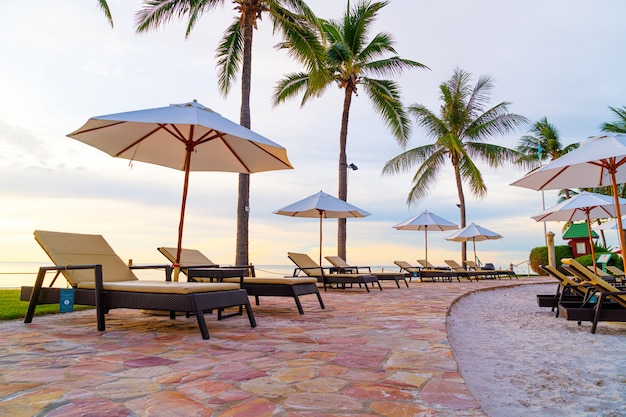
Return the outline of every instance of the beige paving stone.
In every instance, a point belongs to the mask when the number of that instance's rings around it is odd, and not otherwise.
[[[108,399],[117,400],[124,400],[152,394],[160,390],[160,386],[146,379],[138,378],[123,378],[112,382],[100,385],[94,387],[94,390],[101,396]]]
[[[191,399],[178,392],[159,392],[144,397],[131,400],[125,403],[126,407],[137,415],[149,417],[174,417],[197,416],[209,416],[214,412],[212,408]]]
[[[338,392],[349,383],[343,379],[331,378],[326,378],[322,377],[320,378],[316,378],[309,381],[301,382],[296,384],[296,387],[301,391],[312,393],[323,393]]]

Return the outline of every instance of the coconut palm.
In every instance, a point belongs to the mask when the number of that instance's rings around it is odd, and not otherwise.
[[[557,128],[553,124],[549,123],[546,117],[544,117],[533,124],[529,132],[532,134],[523,136],[520,140],[517,150],[525,155],[521,158],[526,161],[534,168],[540,167],[542,161],[548,160],[552,161],[569,152],[579,147],[579,143],[574,143],[563,147],[560,140],[560,134]]]
[[[414,104],[407,110],[416,117],[417,122],[424,130],[427,136],[436,142],[408,150],[386,162],[382,174],[394,174],[410,170],[418,164],[407,199],[409,205],[427,196],[432,188],[437,184],[437,180],[444,166],[449,162],[452,167],[458,193],[461,227],[466,227],[466,213],[464,184],[468,185],[471,192],[477,199],[486,196],[487,188],[480,171],[473,160],[478,158],[491,167],[498,167],[506,163],[517,163],[521,155],[518,151],[487,142],[492,138],[511,132],[518,126],[527,123],[526,117],[507,112],[508,102],[502,102],[488,109],[489,93],[494,86],[489,76],[481,76],[474,87],[470,86],[471,74],[457,67],[450,79],[440,85],[440,99],[442,103],[439,116],[421,104]],[[466,261],[466,245],[462,244],[462,260]]]
[[[616,117],[615,121],[608,123],[603,123],[601,128],[604,132],[608,132],[622,134],[626,134],[626,105],[621,108],[608,107],[613,112]]]
[[[322,33],[313,49],[309,43],[306,49],[288,42],[279,45],[301,61],[306,67],[306,71],[287,74],[275,87],[273,104],[277,105],[302,93],[302,107],[311,98],[320,96],[333,84],[343,89],[343,104],[339,143],[338,186],[338,197],[343,200],[347,200],[347,160],[346,149],[348,134],[348,121],[353,96],[357,95],[360,88],[366,93],[375,109],[399,142],[404,144],[409,136],[410,121],[402,105],[400,89],[397,83],[388,79],[372,78],[376,76],[396,75],[409,68],[428,68],[417,62],[401,58],[397,54],[392,36],[383,32],[368,36],[380,10],[387,5],[388,1],[371,2],[364,0],[352,8],[349,3],[341,20],[321,20]],[[346,219],[338,219],[338,255],[346,260]]]
[[[274,30],[278,30],[290,42],[297,45],[307,42],[306,36],[313,30],[306,30],[311,23],[317,23],[317,19],[303,0],[232,0],[236,14],[232,23],[225,31],[216,51],[218,71],[218,86],[222,94],[227,95],[241,69],[241,100],[240,124],[248,128],[251,126],[250,105],[252,50],[254,28],[263,15],[268,15],[273,24]],[[188,37],[202,15],[225,3],[225,0],[144,0],[144,5],[136,15],[136,31],[143,32],[157,28],[175,18],[187,17],[188,21],[185,37]],[[250,179],[248,174],[239,174],[237,224],[236,264],[248,264],[249,204]]]
[[[108,4],[106,0],[98,0],[98,4],[99,8],[103,11],[108,21],[112,28],[113,28],[113,22],[112,17]]]
[[[553,124],[549,123],[546,117],[544,117],[533,124],[529,132],[532,135],[525,135],[520,140],[517,150],[523,154],[519,161],[521,165],[528,167],[534,170],[538,168],[542,165],[542,161],[552,161],[569,152],[579,147],[580,143],[574,143],[563,147],[560,140],[560,134],[557,128]],[[570,190],[564,190],[565,197],[569,198]]]

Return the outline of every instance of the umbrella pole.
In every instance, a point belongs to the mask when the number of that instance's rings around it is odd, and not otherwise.
[[[612,191],[614,199],[615,208],[617,219],[618,230],[620,243],[621,255],[623,261],[623,265],[626,266],[626,255],[625,251],[626,247],[626,239],[625,234],[623,228],[621,215],[621,209],[619,203],[619,197],[617,188],[617,184],[615,174],[615,169],[610,170],[612,186]]]
[[[181,210],[178,233],[177,249],[176,256],[174,264],[174,281],[178,281],[180,272],[180,260],[182,248],[182,239],[184,222],[184,218],[186,207],[186,202],[188,190],[189,175],[190,171],[190,166],[191,150],[187,149],[185,161],[185,169],[183,191],[182,197]]]
[[[426,265],[428,265],[428,256],[427,233],[427,228],[428,226],[426,224],[425,229],[425,257]]]
[[[589,236],[589,240],[591,247],[592,259],[594,270],[594,274],[598,275],[597,274],[597,268],[596,263],[595,250],[593,240],[592,231],[591,227],[590,222],[589,210],[585,210],[586,215],[587,219],[587,223]]]
[[[322,211],[320,211],[319,236],[319,265],[321,269],[322,267],[322,242],[323,238],[322,237],[322,217],[323,219]]]
[[[475,242],[475,238],[472,239],[473,243],[474,259],[475,257],[474,261],[476,265],[478,265],[478,261],[476,253]]]

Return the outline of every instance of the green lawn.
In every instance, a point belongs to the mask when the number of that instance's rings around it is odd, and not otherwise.
[[[20,301],[20,289],[2,289],[0,292],[0,320],[6,320],[24,318],[28,305],[28,301]],[[35,315],[58,313],[59,309],[59,304],[49,304],[38,306],[35,312]],[[89,306],[83,306],[75,305],[73,309],[78,310],[93,308]]]

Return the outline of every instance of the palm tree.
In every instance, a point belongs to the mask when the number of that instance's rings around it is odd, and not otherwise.
[[[415,104],[409,107],[408,111],[415,116],[418,124],[424,129],[427,136],[435,140],[432,144],[423,145],[406,151],[386,162],[382,174],[392,174],[408,171],[418,164],[407,200],[409,205],[427,196],[429,192],[436,184],[440,173],[448,161],[452,165],[458,196],[461,221],[461,227],[466,227],[466,213],[464,184],[468,185],[472,194],[480,199],[487,194],[487,187],[473,159],[478,158],[491,167],[498,167],[506,163],[518,163],[520,156],[518,151],[486,142],[491,138],[513,131],[517,126],[527,123],[526,117],[507,112],[508,102],[502,102],[490,108],[486,107],[493,84],[489,76],[481,76],[474,87],[470,86],[471,74],[457,67],[450,79],[440,85],[441,115],[437,115],[423,105]],[[466,261],[466,244],[462,243],[462,262]]]
[[[563,147],[560,140],[560,134],[557,128],[553,124],[549,123],[545,116],[533,124],[529,132],[532,135],[525,135],[520,140],[517,150],[523,154],[519,161],[521,165],[529,167],[534,170],[540,167],[543,161],[547,160],[552,161],[569,152],[579,147],[580,143],[574,143]],[[569,199],[570,190],[564,190],[565,197]]]
[[[280,31],[289,42],[297,45],[308,42],[305,37],[313,30],[305,31],[310,23],[317,23],[317,19],[303,0],[231,0],[235,5],[236,15],[234,21],[225,31],[216,51],[218,71],[218,86],[224,97],[228,94],[240,69],[242,74],[241,87],[241,97],[240,124],[249,129],[251,125],[250,106],[252,49],[254,30],[264,14],[268,15],[274,26],[274,30]],[[188,37],[201,15],[214,9],[226,0],[144,0],[144,6],[136,15],[136,29],[138,33],[155,29],[175,18],[188,17],[188,22],[185,36]],[[237,218],[236,264],[244,265],[248,264],[249,204],[250,179],[248,174],[239,174]]]
[[[321,96],[329,86],[336,85],[344,91],[341,125],[339,137],[338,196],[342,200],[347,201],[347,158],[346,151],[349,115],[353,96],[358,95],[359,88],[363,88],[373,105],[400,144],[405,143],[409,135],[410,122],[402,105],[400,89],[396,82],[386,79],[371,78],[374,76],[396,75],[409,68],[428,68],[417,62],[400,58],[395,50],[393,37],[386,33],[377,33],[368,40],[368,35],[379,11],[389,3],[388,1],[372,2],[363,0],[351,9],[349,1],[342,20],[321,20],[322,36],[318,38],[314,48],[308,43],[306,49],[288,42],[279,45],[303,63],[307,70],[302,72],[286,74],[284,79],[280,80],[275,88],[273,104],[277,105],[302,93],[301,107],[311,98]],[[346,260],[346,219],[338,219],[338,255]]]
[[[99,8],[103,11],[108,21],[112,28],[114,27],[112,17],[108,4],[106,0],[98,0],[98,4]]]
[[[616,120],[610,123],[603,123],[601,128],[604,132],[608,132],[626,134],[626,106],[623,106],[621,109],[608,106],[609,108],[614,114],[617,118]]]

